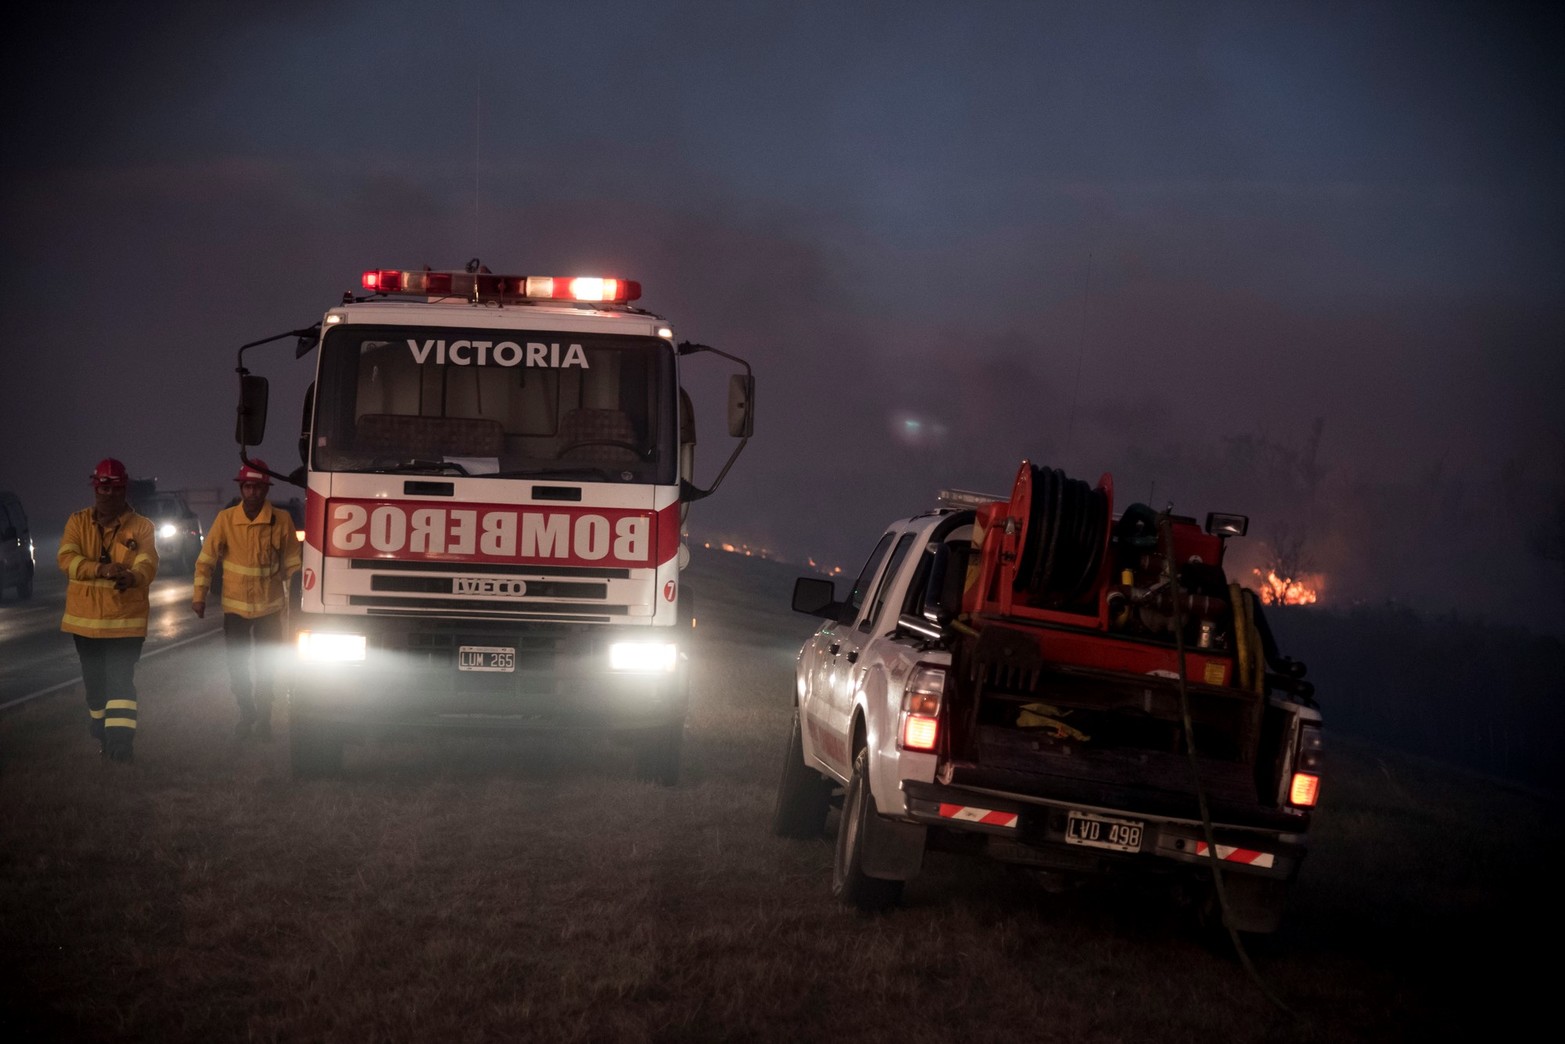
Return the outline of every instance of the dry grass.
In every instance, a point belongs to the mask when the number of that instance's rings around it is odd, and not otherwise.
[[[791,574],[767,564],[698,558],[700,637],[684,782],[670,790],[633,781],[628,751],[609,741],[455,741],[349,750],[349,779],[296,784],[287,779],[286,744],[233,746],[226,737],[233,716],[215,641],[147,662],[140,673],[144,723],[133,768],[99,763],[73,691],[0,718],[0,944],[7,959],[6,1036],[180,1040],[987,1040],[1136,1041],[1416,1039],[1482,1025],[1488,1036],[1528,1017],[1543,977],[1520,944],[1552,939],[1559,922],[1542,884],[1559,826],[1559,806],[1366,747],[1335,746],[1331,788],[1290,923],[1256,963],[1298,1018],[1273,1009],[1228,953],[1180,929],[1159,898],[1101,886],[1054,896],[1001,867],[935,854],[893,915],[864,919],[829,899],[830,842],[781,842],[767,833],[793,654],[810,621],[785,613]]]

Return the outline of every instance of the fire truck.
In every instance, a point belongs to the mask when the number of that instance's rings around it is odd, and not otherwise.
[[[495,274],[475,260],[462,271],[374,269],[315,325],[243,345],[239,351],[240,397],[236,435],[244,461],[264,437],[269,382],[245,368],[245,352],[263,344],[297,338],[297,358],[315,353],[314,379],[304,396],[297,471],[273,476],[306,488],[303,563],[292,625],[297,653],[288,689],[291,763],[301,777],[341,772],[345,741],[411,730],[613,730],[630,735],[639,776],[666,784],[676,781],[686,709],[693,600],[681,581],[687,507],[715,490],[752,433],[754,378],[747,362],[710,346],[678,340],[667,320],[637,306],[640,284],[618,278]],[[694,404],[681,385],[680,362],[697,353],[715,353],[744,368],[729,375],[727,423],[736,444],[710,488],[696,486]]]
[[[813,837],[823,832],[831,807],[840,806],[832,889],[841,900],[869,911],[893,905],[931,847],[980,855],[1033,869],[1052,888],[1098,876],[1160,878],[1208,922],[1255,934],[1275,931],[1302,861],[1323,770],[1322,719],[1303,665],[1279,653],[1254,593],[1228,581],[1222,568],[1226,543],[1249,528],[1245,515],[1209,514],[1204,523],[1137,503],[1115,514],[1111,475],[1093,486],[1023,460],[1008,498],[949,490],[935,509],[889,526],[843,600],[827,578],[799,577],[792,607],[826,620],[797,655],[794,721],[786,744],[772,827],[780,836]]]

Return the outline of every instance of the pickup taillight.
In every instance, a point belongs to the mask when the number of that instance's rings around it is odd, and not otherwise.
[[[1314,725],[1301,725],[1294,753],[1291,778],[1287,798],[1289,804],[1302,808],[1313,808],[1318,802],[1320,790],[1320,780],[1323,761],[1323,742],[1321,729]]]
[[[945,681],[945,671],[942,667],[919,665],[910,674],[903,696],[898,735],[898,746],[903,749],[917,751],[935,751],[939,738],[939,717]]]

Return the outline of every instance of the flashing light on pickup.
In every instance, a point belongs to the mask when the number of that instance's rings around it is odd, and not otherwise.
[[[1318,803],[1320,790],[1320,772],[1322,767],[1324,750],[1322,731],[1317,726],[1301,726],[1288,798],[1289,803],[1300,808],[1312,808]]]
[[[902,722],[899,737],[901,747],[915,751],[934,751],[939,737],[939,714],[945,679],[945,670],[935,667],[921,666],[913,670],[903,697]]]
[[[420,296],[459,296],[485,300],[541,300],[624,303],[641,298],[641,287],[638,281],[606,277],[590,276],[569,277],[504,275],[481,272],[386,270],[364,270],[362,277],[362,288],[384,294],[404,294]]]

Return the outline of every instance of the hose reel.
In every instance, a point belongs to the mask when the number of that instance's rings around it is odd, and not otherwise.
[[[1010,503],[1010,517],[1020,522],[1020,550],[1012,588],[1038,607],[1060,608],[1075,604],[1093,586],[1102,565],[1110,521],[1110,499],[1106,490],[1068,477],[1059,469],[1041,468],[1024,461],[1018,471]]]

